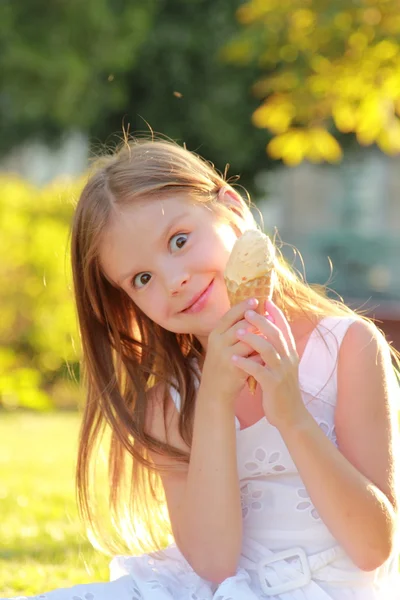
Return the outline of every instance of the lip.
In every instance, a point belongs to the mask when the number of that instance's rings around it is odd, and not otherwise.
[[[195,295],[190,302],[187,307],[180,312],[187,314],[191,314],[199,312],[204,308],[207,302],[213,287],[214,278],[207,287],[200,293]]]

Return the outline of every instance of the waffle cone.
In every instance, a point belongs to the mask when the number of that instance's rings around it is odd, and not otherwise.
[[[265,301],[272,299],[273,285],[273,273],[272,269],[271,272],[262,277],[241,283],[239,284],[225,277],[225,282],[231,307],[247,299],[254,298],[258,299],[258,306],[255,310],[260,314],[264,314],[265,310]],[[255,393],[257,382],[251,375],[248,380],[248,383],[251,394]]]
[[[256,298],[259,302],[257,310],[260,314],[264,312],[264,304],[266,300],[271,300],[273,288],[272,276],[272,272],[269,274],[264,276],[250,281],[244,282],[239,285],[235,282],[226,278],[225,281],[231,306],[233,306],[247,299]]]

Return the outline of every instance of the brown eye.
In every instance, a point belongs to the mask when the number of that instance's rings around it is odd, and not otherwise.
[[[133,282],[134,287],[139,288],[141,288],[145,286],[151,279],[151,274],[147,272],[142,272],[144,273],[140,273],[134,277]]]
[[[181,234],[174,235],[170,240],[170,246],[172,251],[181,249],[186,243],[188,238],[188,234],[184,234],[180,233]]]

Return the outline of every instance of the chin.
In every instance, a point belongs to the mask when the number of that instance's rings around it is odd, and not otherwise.
[[[220,315],[211,315],[207,318],[205,318],[195,332],[193,332],[196,337],[208,337],[211,333],[217,326],[221,318],[225,313],[227,311],[223,311]]]
[[[208,337],[213,330],[217,325],[219,320],[218,319],[213,322],[208,322],[204,323],[199,327],[193,327],[190,331],[186,329],[182,328],[173,328],[167,330],[178,335],[183,334],[192,335],[198,338]]]

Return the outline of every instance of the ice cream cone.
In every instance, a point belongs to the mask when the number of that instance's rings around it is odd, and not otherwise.
[[[258,299],[258,305],[255,310],[260,314],[265,314],[265,302],[271,299],[273,290],[273,271],[268,275],[246,282],[239,285],[234,281],[225,278],[228,295],[231,306],[233,306],[247,299],[254,298]],[[255,393],[257,382],[251,375],[248,380],[249,390],[253,396]]]
[[[236,282],[225,278],[225,281],[231,306],[235,305],[246,299],[255,298],[259,301],[257,312],[263,313],[265,301],[271,299],[273,290],[272,270],[270,274],[238,285]]]
[[[266,301],[272,298],[275,274],[274,267],[275,251],[270,239],[264,234],[257,230],[249,230],[244,233],[242,237],[238,239],[233,248],[225,270],[225,281],[231,306],[250,298],[256,298],[258,302],[257,312],[264,314]],[[248,382],[251,394],[255,394],[256,380],[250,376]]]

